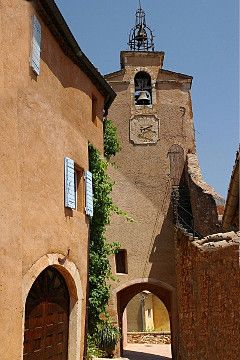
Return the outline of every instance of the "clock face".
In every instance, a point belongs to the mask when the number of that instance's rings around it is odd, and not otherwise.
[[[147,144],[151,144],[156,143],[159,139],[159,119],[158,119],[153,115],[148,115],[144,116],[140,115],[136,116],[130,120],[130,140],[132,140],[134,144],[140,144],[138,145]]]

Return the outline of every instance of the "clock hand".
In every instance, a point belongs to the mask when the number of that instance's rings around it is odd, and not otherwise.
[[[142,127],[140,128],[141,132],[146,131],[151,129],[153,125],[150,125],[146,127]]]

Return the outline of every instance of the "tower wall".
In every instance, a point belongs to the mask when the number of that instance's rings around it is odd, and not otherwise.
[[[171,189],[170,162],[168,154],[171,146],[177,144],[183,148],[185,157],[188,152],[195,152],[194,132],[190,90],[191,84],[191,77],[167,71],[162,69],[163,58],[164,54],[156,52],[151,53],[121,52],[121,60],[123,69],[119,72],[107,75],[106,78],[117,94],[117,98],[111,108],[109,115],[117,127],[123,150],[113,159],[116,165],[110,171],[115,183],[113,195],[114,201],[134,219],[134,223],[126,223],[125,219],[114,217],[108,232],[109,241],[118,241],[123,249],[127,249],[128,259],[128,274],[118,276],[120,283],[143,277],[157,278],[175,287],[173,226],[171,206]],[[144,71],[151,75],[153,105],[134,105],[134,76],[140,71]],[[136,140],[141,136],[141,127],[147,125],[148,119],[156,121],[159,125],[153,127],[154,131],[158,127],[159,134],[156,142],[136,144]],[[115,269],[114,260],[112,259],[113,270]],[[133,127],[131,122],[135,122]]]

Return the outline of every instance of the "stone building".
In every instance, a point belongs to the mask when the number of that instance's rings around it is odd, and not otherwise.
[[[86,295],[87,277],[89,221],[91,214],[91,176],[88,171],[88,142],[92,143],[101,153],[103,149],[103,111],[107,112],[109,107],[115,96],[114,92],[80,49],[53,0],[36,1],[12,0],[1,2],[0,36],[1,40],[0,79],[1,104],[0,109],[0,151],[1,157],[0,190],[1,207],[0,212],[0,261],[1,265],[0,282],[0,360],[40,359],[79,360],[83,358],[85,331]],[[85,197],[86,186],[90,192],[89,197]]]
[[[111,261],[113,272],[117,277],[118,281],[112,284],[113,289],[110,308],[125,336],[126,327],[125,308],[132,298],[143,291],[149,291],[160,299],[166,307],[169,314],[172,338],[172,359],[214,359],[210,357],[195,357],[191,351],[191,344],[188,348],[188,357],[183,357],[187,354],[180,348],[184,346],[184,331],[180,330],[181,325],[191,333],[195,317],[191,318],[191,324],[180,320],[180,316],[189,317],[182,310],[184,294],[189,302],[193,301],[191,288],[183,289],[180,284],[180,277],[186,273],[185,264],[179,265],[179,258],[185,259],[186,249],[179,245],[179,234],[176,229],[182,229],[189,239],[202,239],[207,236],[221,231],[221,215],[225,201],[203,180],[196,152],[191,96],[192,77],[187,75],[164,69],[164,52],[155,51],[152,33],[146,24],[144,11],[140,8],[136,11],[136,25],[131,31],[129,38],[129,51],[122,51],[120,57],[121,69],[106,75],[106,79],[117,94],[116,99],[109,113],[109,117],[116,123],[123,150],[115,157],[115,167],[110,170],[115,183],[113,197],[116,203],[134,219],[134,223],[128,223],[123,219],[114,217],[108,232],[108,239],[121,243],[121,250]],[[208,266],[206,258],[203,266]],[[204,272],[200,278],[204,281]],[[120,352],[123,347],[122,342]]]

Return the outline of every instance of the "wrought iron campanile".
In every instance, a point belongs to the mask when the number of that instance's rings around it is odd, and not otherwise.
[[[135,25],[131,30],[129,36],[129,40],[128,44],[130,48],[131,51],[154,51],[154,49],[153,34],[151,30],[146,24],[145,13],[143,9],[141,8],[141,4],[139,0],[139,8],[136,12],[136,20]]]

